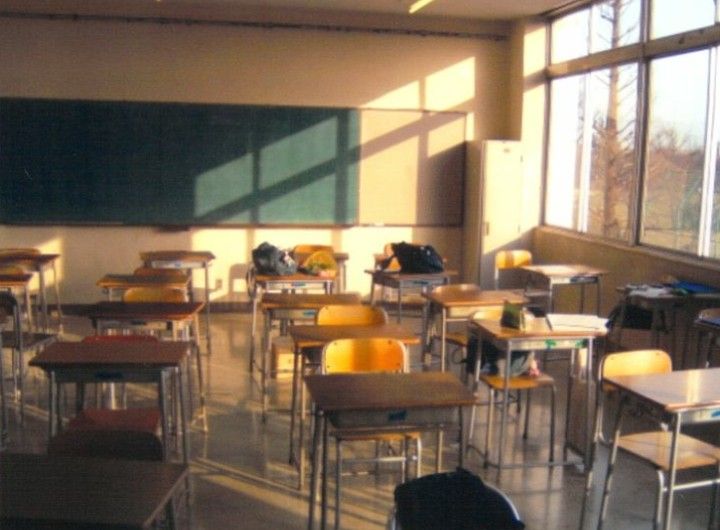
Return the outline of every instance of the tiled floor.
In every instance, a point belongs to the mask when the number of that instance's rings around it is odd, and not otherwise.
[[[214,352],[211,357],[204,356],[209,409],[210,431],[207,435],[196,429],[191,433],[192,461],[192,493],[190,505],[181,507],[180,527],[198,529],[300,529],[306,527],[307,491],[296,490],[297,474],[287,462],[289,418],[286,412],[271,412],[266,423],[261,422],[258,387],[248,372],[250,314],[213,314],[211,328]],[[498,486],[512,498],[529,529],[577,529],[584,486],[584,474],[576,467],[507,469],[498,475],[495,469],[484,470],[478,454],[470,452],[465,466]],[[655,488],[655,472],[624,457],[616,475],[606,528],[617,530],[651,528]],[[396,472],[379,475],[350,477],[343,480],[343,529],[383,529],[392,506],[392,491],[400,477]],[[47,433],[46,381],[43,374],[30,369],[26,386],[27,392],[26,425],[21,429],[12,413],[7,451],[44,452]],[[529,440],[523,441],[515,424],[511,424],[507,450],[512,460],[546,454],[549,408],[543,399],[533,401]],[[685,529],[706,528],[710,502],[710,489],[679,493],[674,527]],[[92,331],[85,318],[65,316],[63,340],[75,340]],[[289,382],[272,383],[272,405],[287,408],[289,401]],[[434,436],[425,438],[424,471],[433,470]],[[480,409],[475,442],[481,443],[485,432],[484,409]],[[557,362],[545,368],[563,381],[564,363]],[[456,464],[456,447],[446,450],[446,469]],[[149,391],[132,388],[134,399],[153,399]],[[558,455],[560,451],[563,418],[558,419]],[[564,411],[565,397],[561,387],[558,411]],[[594,527],[595,509],[589,512],[588,528]]]

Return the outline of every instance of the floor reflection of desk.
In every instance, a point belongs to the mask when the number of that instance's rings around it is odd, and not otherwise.
[[[430,345],[429,329],[433,316],[433,310],[439,310],[441,314],[440,339],[441,343],[441,371],[445,371],[446,351],[446,341],[448,322],[464,322],[475,312],[480,309],[495,306],[502,306],[505,301],[515,304],[523,304],[527,301],[521,291],[501,290],[482,290],[479,286],[467,285],[461,289],[448,292],[438,292],[434,290],[423,294],[430,306],[423,333],[424,344]],[[456,287],[453,285],[448,288]]]
[[[585,312],[585,285],[595,285],[596,289],[596,309],[595,314],[599,314],[601,306],[601,297],[600,280],[603,275],[607,274],[606,270],[575,264],[547,264],[545,265],[531,265],[523,266],[522,269],[532,276],[538,276],[543,278],[547,281],[550,294],[550,302],[549,300],[550,311],[554,311],[554,287],[560,285],[575,285],[580,286],[580,311]]]
[[[58,321],[62,323],[62,313],[59,290],[59,287],[55,262],[59,258],[59,254],[37,254],[26,252],[18,252],[16,253],[0,256],[0,266],[6,265],[19,264],[38,274],[39,286],[40,307],[43,318],[43,330],[49,329],[49,319],[46,290],[45,269],[52,266],[55,296],[58,314]]]
[[[305,357],[302,352],[307,348],[321,347],[334,340],[343,339],[368,338],[390,338],[400,340],[407,346],[420,344],[420,339],[411,328],[398,324],[384,324],[367,326],[355,325],[350,326],[342,325],[329,325],[325,326],[311,325],[289,326],[288,333],[294,341],[295,349],[292,391],[290,437],[290,463],[297,463],[299,471],[299,487],[303,488],[305,458],[304,445],[305,387],[301,386],[300,399],[299,446],[300,456],[297,462],[295,458],[294,443],[295,418],[297,409],[298,391],[305,373]]]
[[[45,371],[49,379],[49,438],[57,433],[62,418],[60,393],[60,385],[70,383],[86,384],[91,383],[155,383],[158,388],[158,404],[161,412],[163,445],[167,456],[169,447],[169,428],[167,380],[172,373],[179,377],[176,387],[177,399],[180,409],[179,425],[182,431],[183,443],[183,461],[187,463],[189,456],[188,433],[184,402],[184,384],[190,384],[189,378],[183,383],[181,367],[186,360],[191,347],[189,342],[115,342],[109,343],[55,342],[36,355],[29,364]]]
[[[140,258],[147,267],[163,269],[177,269],[189,271],[191,300],[193,292],[192,277],[192,270],[201,268],[204,270],[205,288],[206,343],[209,355],[212,350],[211,342],[210,321],[210,291],[209,268],[215,258],[213,252],[203,251],[171,250],[165,250],[161,251],[148,251],[140,253]]]
[[[389,431],[428,430],[442,429],[457,423],[460,430],[460,440],[458,456],[458,466],[462,467],[465,449],[464,444],[462,408],[474,404],[474,396],[453,374],[434,372],[417,373],[376,373],[354,374],[309,375],[306,379],[306,383],[316,409],[316,419],[313,434],[313,458],[309,510],[308,528],[313,528],[318,478],[321,485],[321,529],[326,529],[327,498],[328,422],[361,427],[387,427]],[[323,474],[319,478],[321,466]]]
[[[385,288],[394,288],[397,292],[397,321],[401,323],[402,317],[403,299],[403,295],[406,289],[418,289],[423,293],[428,291],[435,286],[450,283],[450,278],[457,275],[457,271],[446,271],[434,273],[404,273],[399,271],[387,270],[378,270],[373,269],[364,271],[371,276],[370,304],[375,304],[375,287],[380,286],[383,293]],[[426,311],[423,311],[423,325],[426,326],[427,316]]]
[[[189,472],[188,465],[161,462],[68,457],[52,457],[34,454],[6,454],[0,454],[0,525],[3,529],[24,528],[116,528],[139,529],[150,528],[165,509],[171,528],[175,527],[172,499],[184,484]]]
[[[669,455],[670,469],[668,474],[667,495],[664,507],[663,529],[667,530],[671,527],[676,477],[677,441],[682,425],[699,423],[720,422],[720,368],[676,371],[668,373],[631,376],[607,377],[604,382],[617,390],[621,397],[621,404],[617,412],[617,426],[611,454],[615,454],[620,431],[624,408],[628,404],[641,413],[669,423],[673,434]],[[608,472],[614,462],[608,459]]]
[[[587,352],[584,368],[584,378],[586,383],[592,380],[593,352],[594,340],[605,335],[608,331],[603,327],[576,325],[556,325],[550,327],[546,318],[536,318],[528,321],[524,330],[502,327],[498,321],[490,320],[470,321],[470,331],[478,334],[480,342],[487,341],[505,353],[505,367],[511,367],[511,355],[513,351],[533,351],[540,353],[561,350],[571,350],[575,352],[585,348]],[[585,425],[583,440],[576,443],[574,449],[584,456],[583,460],[586,468],[589,464],[592,439],[592,392],[590,384],[586,384]],[[507,417],[508,407],[502,407],[497,460],[493,462],[490,443],[486,449],[486,462],[497,466],[500,470],[504,467],[503,458],[504,438],[507,425]],[[569,419],[571,387],[573,374],[568,372],[568,398],[565,431],[565,448],[570,447],[567,436]],[[510,372],[506,369],[502,403],[509,403],[509,386]],[[559,465],[570,463],[564,460]],[[591,315],[578,315],[583,318]],[[562,320],[569,321],[570,317]]]

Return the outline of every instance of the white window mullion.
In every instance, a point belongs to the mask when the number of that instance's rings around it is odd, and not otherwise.
[[[591,87],[591,72],[584,75],[585,90],[584,107],[583,134],[581,161],[579,171],[578,196],[578,207],[577,216],[578,230],[581,232],[588,232],[589,206],[590,182],[590,178],[592,163],[592,154],[594,111],[594,99]]]
[[[717,65],[718,48],[713,48],[710,54],[708,98],[708,108],[707,139],[705,149],[705,157],[703,169],[702,196],[701,203],[700,222],[698,240],[698,255],[703,256],[709,256],[712,244],[712,223],[715,182],[715,178],[717,167],[717,158],[718,152],[717,145],[720,135],[718,131],[719,123],[717,117],[719,84],[717,80],[718,70]]]

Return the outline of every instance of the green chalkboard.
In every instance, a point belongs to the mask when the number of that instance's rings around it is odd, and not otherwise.
[[[358,222],[358,194],[359,122],[357,109],[293,107],[0,98],[0,222],[4,224],[93,224],[112,223],[134,225],[189,226],[202,225],[344,225]]]

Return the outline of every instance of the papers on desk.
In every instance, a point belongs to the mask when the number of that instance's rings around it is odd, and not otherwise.
[[[585,314],[567,314],[549,313],[546,318],[549,326],[555,331],[584,329],[587,330],[607,331],[607,319],[593,315]]]

